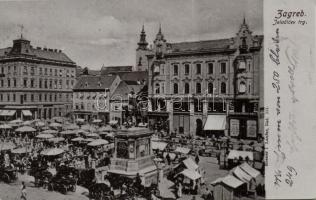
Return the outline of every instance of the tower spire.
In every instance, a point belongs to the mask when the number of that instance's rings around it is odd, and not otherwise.
[[[140,35],[140,39],[138,43],[138,49],[143,49],[143,50],[147,49],[148,44],[146,40],[146,35],[144,27],[144,23],[142,26],[141,34]]]
[[[159,29],[158,34],[162,34],[161,27],[161,23],[159,23]]]

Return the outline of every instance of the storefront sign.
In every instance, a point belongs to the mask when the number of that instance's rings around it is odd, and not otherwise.
[[[257,122],[254,120],[248,120],[247,123],[247,137],[251,137],[255,138],[257,135]]]
[[[231,119],[230,122],[230,136],[238,136],[239,134],[239,120],[237,119]]]

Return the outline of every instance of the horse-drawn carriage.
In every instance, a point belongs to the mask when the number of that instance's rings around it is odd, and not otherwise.
[[[65,194],[69,191],[75,192],[78,178],[78,170],[72,167],[62,166],[57,169],[57,174],[51,178],[51,179],[48,186],[48,190],[54,191],[58,191],[64,194]]]
[[[17,178],[16,169],[11,167],[7,167],[1,166],[0,169],[0,181],[4,181],[6,183],[10,183],[16,180]]]
[[[89,199],[100,200],[113,200],[115,199],[114,194],[109,186],[104,183],[95,183],[89,186]]]

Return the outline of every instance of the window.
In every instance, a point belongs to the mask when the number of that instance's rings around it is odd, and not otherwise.
[[[246,91],[246,86],[245,81],[244,83],[243,81],[239,83],[239,93],[245,93]]]
[[[174,76],[177,76],[178,74],[178,65],[174,65],[173,67],[174,71]]]
[[[201,65],[202,64],[198,63],[196,65],[196,74],[201,74]]]
[[[48,88],[48,85],[47,80],[44,80],[44,88]]]
[[[224,62],[222,63],[221,64],[221,73],[224,74],[226,73],[226,63]]]
[[[27,75],[28,71],[27,70],[27,66],[24,66],[23,74]]]
[[[24,87],[27,87],[27,79],[24,79],[23,84]]]
[[[184,90],[185,94],[189,94],[190,92],[190,87],[189,83],[185,83],[185,92]]]
[[[31,79],[31,83],[30,81],[31,85],[31,88],[35,87],[34,86],[34,79]]]
[[[16,94],[13,94],[13,100],[15,103],[16,99]]]
[[[39,79],[39,88],[42,88],[42,79]]]
[[[34,94],[31,94],[31,100],[33,103],[34,99]]]
[[[0,94],[0,100],[3,101],[3,94]]]
[[[9,78],[7,81],[7,87],[11,87],[11,80]]]
[[[4,82],[2,78],[0,82],[1,83],[1,87],[5,86],[4,85]]]
[[[213,84],[214,83],[210,82],[208,84],[208,92],[209,94],[213,94]]]
[[[47,71],[48,71],[46,67],[44,70],[44,75],[47,75]]]
[[[55,101],[56,103],[57,101],[57,95],[56,93],[54,97]]]
[[[213,74],[213,63],[208,63],[208,74]]]
[[[31,75],[34,75],[34,67],[31,67],[30,72]]]
[[[16,87],[17,86],[17,82],[15,78],[13,80],[13,86]]]
[[[44,101],[47,101],[47,94],[44,94]]]
[[[174,83],[173,88],[174,94],[178,94],[178,83]]]
[[[242,62],[239,62],[239,67],[238,65],[239,70],[245,70],[246,69],[246,65],[244,61],[240,61]]]
[[[39,94],[39,101],[42,101],[42,94]]]
[[[226,84],[227,83],[223,82],[221,84],[221,92],[222,94],[226,94]]]
[[[7,101],[10,101],[10,94],[7,94]]]
[[[61,78],[62,74],[62,69],[60,69],[59,77],[60,76]]]
[[[69,80],[66,80],[66,88],[69,89]]]
[[[58,72],[57,73],[57,69],[55,69],[55,76],[57,76]]]
[[[10,67],[9,65],[7,70],[9,75],[11,72],[11,66]]]
[[[49,97],[49,101],[52,102],[52,94],[50,94]]]
[[[59,89],[62,89],[62,80],[59,80]]]
[[[24,94],[23,99],[24,97],[24,101],[27,101],[27,94]]]
[[[14,74],[18,73],[17,72],[17,69],[15,65],[14,67]]]
[[[50,70],[50,74],[52,77],[53,73],[53,70],[51,68]]]
[[[155,85],[155,94],[160,94],[160,85],[161,84],[157,83]]]
[[[188,64],[183,65],[185,66],[185,75],[188,75],[190,72],[190,65]]]
[[[74,84],[74,80],[71,80],[71,85],[73,88]]]
[[[49,82],[49,88],[52,89],[53,87],[53,81],[51,79]]]
[[[201,93],[201,83],[197,82],[199,83],[196,83],[196,93],[199,94]]]

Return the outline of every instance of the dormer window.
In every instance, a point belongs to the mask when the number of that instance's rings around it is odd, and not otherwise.
[[[154,68],[154,72],[155,74],[159,74],[160,70],[160,69],[159,65],[155,65]]]

